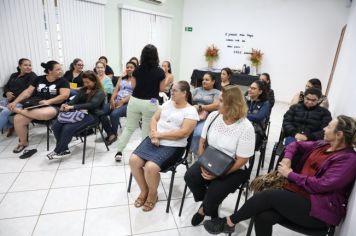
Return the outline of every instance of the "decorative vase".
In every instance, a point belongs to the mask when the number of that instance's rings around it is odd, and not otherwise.
[[[259,75],[260,71],[259,73],[259,65],[256,65],[255,68],[255,74],[256,76]]]

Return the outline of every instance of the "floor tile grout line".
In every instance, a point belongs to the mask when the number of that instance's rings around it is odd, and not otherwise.
[[[90,185],[92,177],[93,169],[93,165],[95,157],[95,152],[97,144],[95,141],[94,144],[93,157],[91,162],[91,166],[90,169],[91,167],[89,182],[87,198],[85,210],[84,215],[82,231],[82,236],[84,236],[85,231],[86,219],[88,208],[89,199],[90,195],[90,191],[91,185]],[[96,134],[95,140],[97,139],[97,135],[99,134]]]
[[[129,215],[128,218],[129,216],[130,226],[130,235],[133,235],[133,231],[131,217],[130,201],[129,198],[130,198],[129,193],[127,190],[128,186],[127,177],[126,168],[125,168],[126,166],[124,154],[122,157],[123,157],[121,161],[123,162],[123,166],[124,166],[123,170],[124,170],[125,181],[127,200],[127,206]],[[131,174],[131,171],[130,172]]]

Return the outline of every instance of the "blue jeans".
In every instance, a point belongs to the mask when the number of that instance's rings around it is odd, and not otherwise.
[[[284,142],[286,143],[284,143],[285,145],[286,146],[291,143],[296,141],[296,139],[292,136],[287,136],[289,137],[286,137]]]
[[[96,118],[91,115],[86,115],[83,120],[75,123],[68,123],[64,124],[57,121],[52,125],[52,129],[55,137],[56,139],[56,146],[54,150],[54,152],[59,153],[63,152],[68,149],[68,145],[72,139],[72,138],[76,133],[77,132],[85,127],[93,124],[96,122]]]
[[[13,127],[13,125],[14,124],[10,123],[9,118],[11,114],[14,114],[6,107],[4,108],[0,111],[0,130],[1,130],[6,127],[9,128]],[[19,108],[23,106],[21,104],[17,104],[16,108],[17,107]]]
[[[126,117],[127,111],[127,104],[111,111],[110,117],[111,125],[112,123],[112,128],[115,134],[117,134],[118,128],[118,127],[120,124],[120,118],[122,117]]]
[[[199,146],[199,141],[201,136],[202,130],[204,126],[205,122],[205,120],[203,120],[198,122],[194,130],[192,140],[191,147],[191,151],[195,154],[197,154]]]

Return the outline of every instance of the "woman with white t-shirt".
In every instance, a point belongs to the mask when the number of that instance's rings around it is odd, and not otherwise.
[[[143,206],[143,211],[149,211],[153,209],[158,199],[157,190],[160,179],[160,171],[173,164],[180,159],[184,152],[187,143],[187,139],[194,129],[199,119],[198,113],[194,107],[190,105],[192,96],[191,96],[189,84],[185,81],[180,81],[172,87],[170,100],[163,104],[162,108],[153,115],[150,125],[150,133],[149,137],[145,138],[132,154],[129,162],[132,174],[138,184],[141,191],[134,204],[135,208]]]
[[[208,172],[200,166],[199,162],[195,162],[187,171],[184,178],[193,195],[196,202],[203,201],[198,211],[193,217],[191,221],[193,226],[199,225],[204,219],[205,215],[210,216],[213,218],[218,218],[218,208],[222,201],[227,197],[229,193],[233,193],[242,182],[248,174],[247,170],[242,169],[248,161],[248,158],[254,154],[255,142],[255,134],[253,126],[250,121],[246,118],[247,114],[247,107],[242,93],[238,86],[230,85],[222,88],[222,93],[220,96],[219,110],[213,112],[208,116],[203,128],[199,144],[198,156],[204,152],[206,138],[208,135],[209,145],[221,151],[230,156],[234,156],[236,161],[232,167],[227,172],[224,176],[218,178]],[[208,131],[207,130],[210,123],[211,125]]]

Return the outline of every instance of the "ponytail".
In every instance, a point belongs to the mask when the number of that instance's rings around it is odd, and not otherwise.
[[[42,62],[41,65],[45,70],[44,69],[44,73],[48,74],[50,70],[51,71],[52,71],[55,65],[60,63],[56,62],[58,61],[50,60],[52,61],[48,61],[47,63]]]

